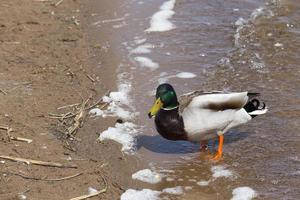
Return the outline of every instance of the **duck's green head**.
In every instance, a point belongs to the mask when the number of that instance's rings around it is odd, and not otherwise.
[[[156,99],[154,104],[149,111],[148,115],[150,119],[151,118],[156,115],[159,110],[162,109],[167,110],[171,110],[178,107],[179,104],[177,98],[174,88],[169,84],[165,83],[158,86],[156,92]]]

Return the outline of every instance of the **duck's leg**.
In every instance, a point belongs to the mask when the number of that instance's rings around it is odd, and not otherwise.
[[[218,149],[216,155],[211,159],[214,161],[218,161],[222,158],[222,154],[223,150],[222,151],[223,147],[224,137],[223,135],[219,135],[219,142]]]

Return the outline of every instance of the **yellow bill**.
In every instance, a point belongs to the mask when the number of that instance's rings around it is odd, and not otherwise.
[[[159,97],[158,100],[157,98],[154,104],[149,111],[148,115],[149,117],[150,118],[151,118],[156,115],[159,110],[160,110],[163,105],[163,104],[160,99]]]

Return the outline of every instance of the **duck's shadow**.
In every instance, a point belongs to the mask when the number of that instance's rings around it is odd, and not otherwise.
[[[137,138],[137,148],[138,150],[143,147],[150,151],[157,153],[172,154],[181,154],[194,153],[199,152],[199,144],[186,141],[172,141],[165,139],[159,135],[150,136],[148,135],[139,135]],[[239,140],[243,140],[249,136],[250,134],[246,132],[229,132],[225,134],[225,139],[223,143],[228,144],[239,141]],[[211,139],[209,142],[209,147],[212,148],[212,144],[213,142]],[[217,140],[215,140],[215,146],[217,146]]]

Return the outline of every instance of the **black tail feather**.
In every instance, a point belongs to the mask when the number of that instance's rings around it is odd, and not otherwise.
[[[247,96],[252,97],[256,96],[260,96],[260,93],[254,92],[249,92],[248,91]]]
[[[259,100],[254,98],[255,99],[251,99],[244,107],[244,108],[247,112],[248,113],[252,112],[256,110],[261,110],[265,109],[266,106],[264,102],[261,103]],[[257,115],[251,115],[252,119],[253,118]]]

